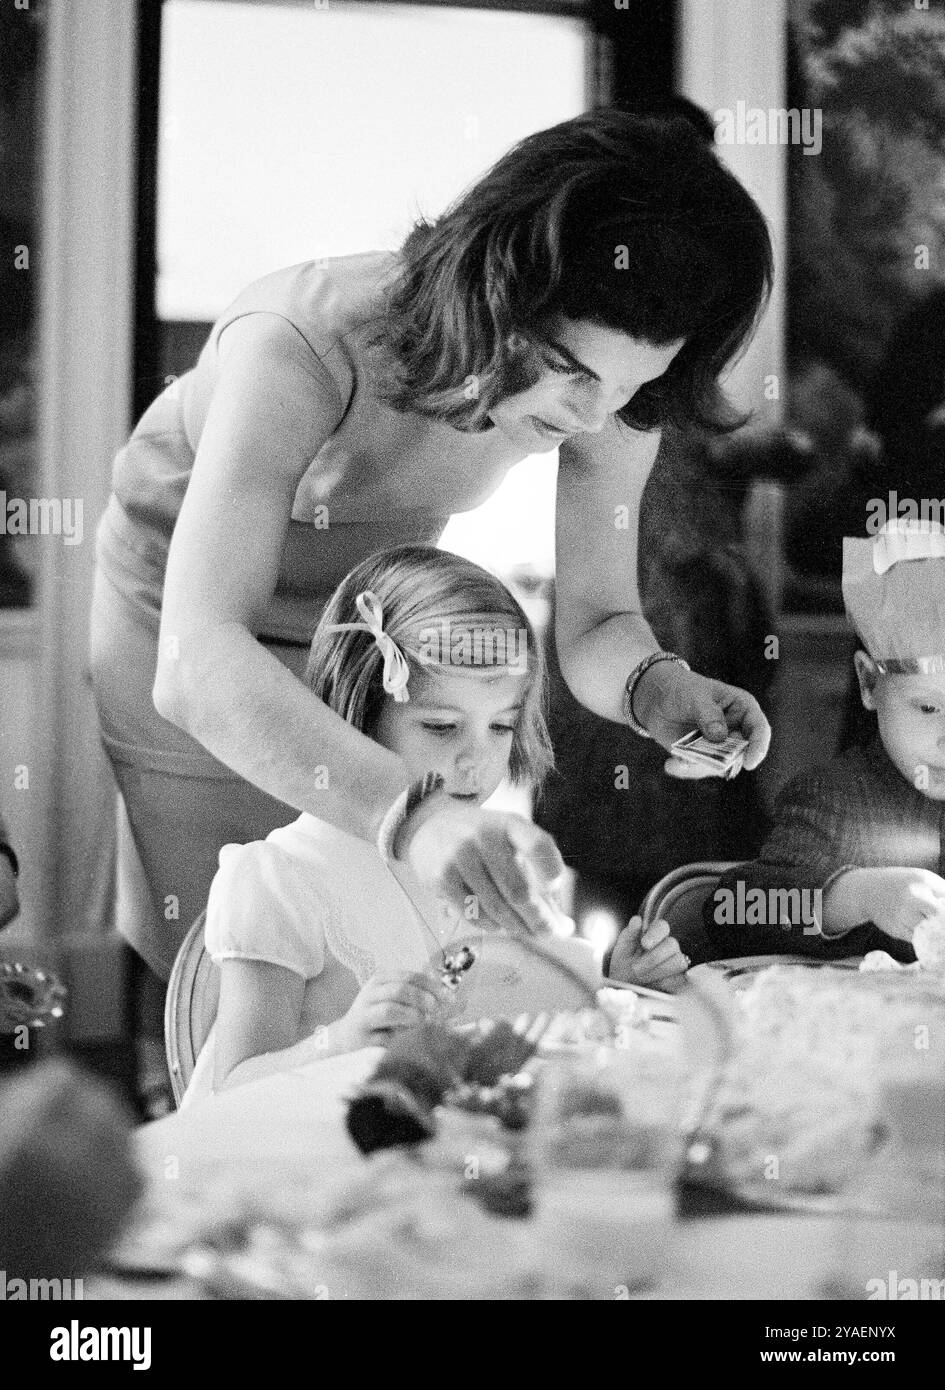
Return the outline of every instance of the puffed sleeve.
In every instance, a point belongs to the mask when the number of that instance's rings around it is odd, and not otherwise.
[[[205,937],[206,948],[215,961],[234,958],[264,961],[288,968],[307,979],[317,976],[324,969],[326,903],[314,875],[283,849],[263,840],[245,845],[226,845],[220,851],[219,866],[209,892]]]

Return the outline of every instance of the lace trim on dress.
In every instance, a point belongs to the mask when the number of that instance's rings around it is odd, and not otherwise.
[[[377,971],[376,957],[372,952],[355,943],[347,934],[340,930],[330,920],[324,920],[323,927],[327,946],[336,959],[356,977],[359,986],[363,986]]]

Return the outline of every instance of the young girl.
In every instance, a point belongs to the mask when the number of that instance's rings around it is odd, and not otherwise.
[[[403,835],[381,835],[382,848],[361,837],[355,820],[345,829],[306,813],[262,841],[223,847],[207,906],[206,947],[222,971],[216,1026],[200,1056],[185,1100],[338,1053],[384,1042],[394,1031],[446,1015],[463,1016],[466,997],[477,999],[476,1018],[490,989],[514,1012],[541,1007],[540,969],[521,956],[522,975],[511,962],[514,946],[484,929],[499,900],[495,884],[477,879],[462,916],[428,895],[400,859]],[[403,758],[412,777],[426,777],[431,805],[442,798],[477,811],[504,779],[539,783],[553,763],[543,712],[544,673],[540,652],[527,617],[510,592],[488,572],[450,553],[426,546],[403,546],[368,557],[343,580],[325,609],[313,638],[305,679],[310,688],[348,722]],[[685,962],[671,938],[640,944],[637,919],[627,927],[621,953],[626,975],[641,982],[657,976],[662,986],[685,971]],[[593,985],[601,980],[585,942],[555,940],[554,947]]]

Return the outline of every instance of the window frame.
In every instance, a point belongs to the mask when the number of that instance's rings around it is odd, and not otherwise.
[[[628,10],[617,10],[612,0],[342,0],[346,6],[415,5],[512,12],[584,19],[589,29],[587,87],[589,107],[626,102],[645,94],[664,96],[673,89],[680,0],[664,0],[657,4],[632,4]],[[134,337],[131,410],[137,420],[164,385],[161,323],[156,312],[158,159],[161,22],[164,0],[138,0],[138,90],[137,105],[136,262],[134,282]],[[256,0],[256,4],[310,6],[312,0]],[[234,0],[202,0],[208,4],[231,4]]]

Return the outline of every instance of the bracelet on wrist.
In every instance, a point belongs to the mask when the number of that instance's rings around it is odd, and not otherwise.
[[[441,773],[429,772],[414,782],[396,798],[382,820],[377,837],[377,848],[386,865],[396,858],[396,842],[401,831],[411,816],[426,799],[445,785],[445,780]]]
[[[627,722],[633,731],[643,738],[652,737],[636,716],[633,703],[633,697],[637,686],[641,678],[653,665],[663,661],[669,661],[679,664],[687,671],[691,669],[685,659],[675,653],[666,651],[657,651],[644,658],[632,671],[626,681],[623,699],[623,712]]]

